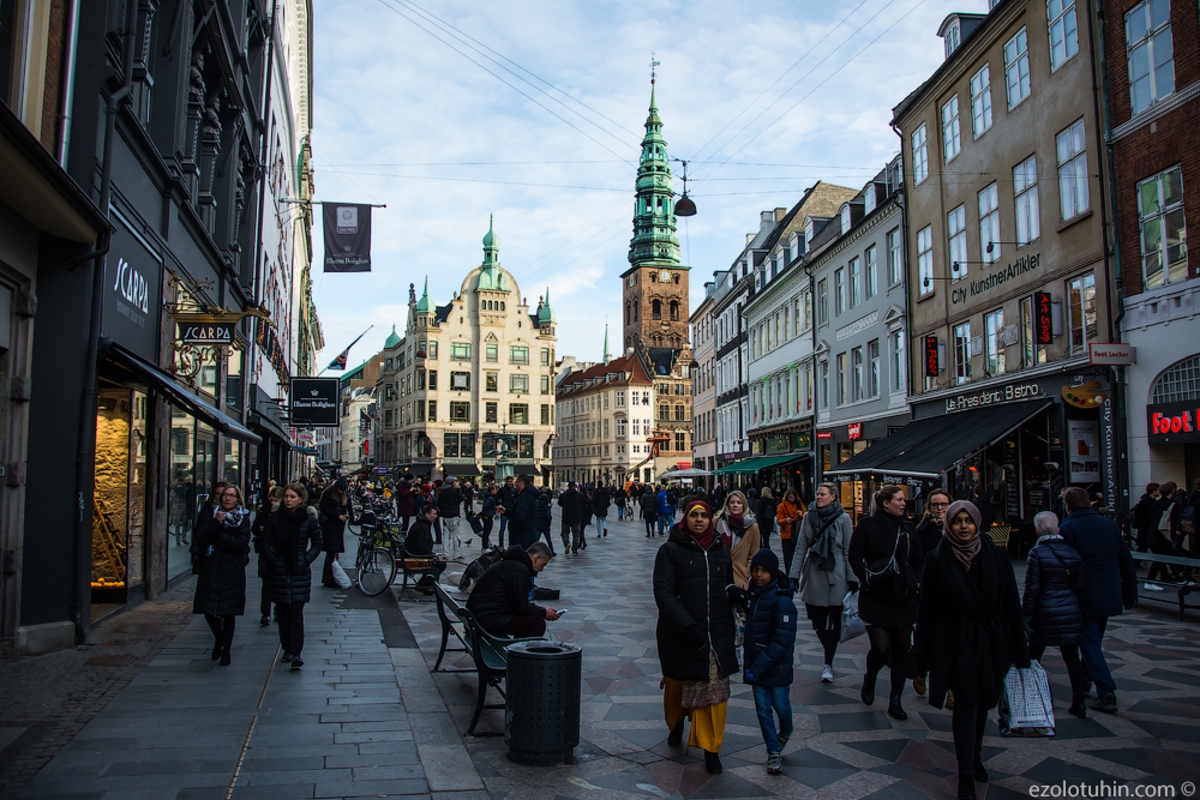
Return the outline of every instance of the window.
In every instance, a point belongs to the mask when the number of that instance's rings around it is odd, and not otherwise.
[[[469,391],[471,374],[468,372],[450,372],[450,389],[456,391]]]
[[[878,340],[873,340],[867,343],[867,364],[866,383],[867,397],[878,398],[880,394],[880,348]]]
[[[493,401],[485,403],[485,422],[490,423],[498,423],[498,403]]]
[[[887,233],[888,263],[888,286],[899,284],[903,278],[903,257],[901,232],[898,227]]]
[[[428,370],[428,390],[437,390],[437,370]]]
[[[498,392],[498,373],[494,372],[485,372],[485,392]]]
[[[1008,105],[1009,110],[1013,108],[1031,93],[1030,72],[1026,28],[1022,27],[1004,46],[1004,55]]]
[[[610,427],[608,419],[603,419],[603,431],[602,435],[604,439],[609,439],[609,427]]]
[[[458,361],[471,361],[471,343],[465,343],[451,342],[451,360]]]
[[[968,381],[971,375],[970,348],[971,331],[969,322],[954,326],[954,344],[955,378],[956,384],[962,384]]]
[[[1050,62],[1053,71],[1078,52],[1078,37],[1075,8],[1075,0],[1047,0],[1047,16],[1049,23]]]
[[[889,333],[891,352],[891,393],[897,393],[904,390],[904,342],[903,331],[897,330]]]
[[[1000,259],[1001,251],[999,210],[998,205],[998,184],[994,182],[978,193],[979,229],[980,234],[981,260],[985,264],[994,262]]]
[[[992,127],[992,103],[990,89],[990,69],[988,64],[984,64],[981,68],[970,80],[969,86],[971,94],[972,126],[973,136],[977,139]]]
[[[426,371],[418,369],[416,372],[417,384],[417,390],[424,390],[426,387]]]
[[[914,185],[920,185],[928,176],[928,166],[926,132],[926,128],[923,123],[912,134],[911,141],[913,168],[913,177]]]
[[[861,260],[859,257],[855,257],[850,260],[850,280],[849,307],[854,307],[858,305],[862,302],[862,279]]]
[[[1125,15],[1126,40],[1132,113],[1137,114],[1175,90],[1172,32],[1170,22],[1170,0],[1147,0],[1134,8]]]
[[[961,151],[961,145],[958,98],[956,93],[941,109],[942,138],[944,161],[948,163]]]
[[[425,415],[426,407],[425,403],[419,401],[415,403],[416,411],[416,418],[419,423],[425,421]],[[434,403],[430,401],[431,408],[433,407]]]
[[[951,279],[956,280],[963,278],[968,273],[967,254],[967,247],[965,225],[965,207],[961,205],[951,211],[947,216],[947,223]]]
[[[847,295],[845,279],[845,268],[839,267],[834,274],[834,291],[835,315],[839,315],[846,310],[846,305]]]
[[[827,314],[828,310],[828,288],[826,279],[821,279],[817,285],[818,302],[817,303],[817,314],[818,324],[826,324],[828,320]]]
[[[529,348],[525,346],[510,346],[510,363],[515,364],[529,364]]]
[[[521,425],[528,424],[528,404],[509,404],[509,424],[517,424]]]
[[[685,405],[679,404],[674,406],[674,415],[675,421],[686,421],[686,416]]]
[[[1038,202],[1036,158],[1032,155],[1013,169],[1017,242],[1018,249],[1039,238],[1040,234],[1039,200]]]
[[[871,245],[865,250],[865,295],[868,299],[874,296],[878,291],[877,266],[877,246]]]
[[[540,378],[540,393],[543,395],[549,395],[551,392],[550,381],[550,377],[546,375],[542,375]],[[617,399],[621,399],[619,395]]]
[[[864,369],[864,357],[863,348],[859,347],[851,350],[851,367],[852,371],[851,392],[851,399],[856,402],[865,398]]]
[[[1022,367],[1030,367],[1047,362],[1047,347],[1036,343],[1034,311],[1034,297],[1023,297],[1020,304],[1022,347]]]
[[[542,425],[551,425],[551,406],[547,404],[541,404],[540,409],[540,420]]]
[[[652,320],[662,320],[661,307],[661,301],[657,299],[651,301]]]
[[[822,408],[829,408],[830,404],[829,399],[829,362],[824,360],[820,362],[819,372],[820,376],[820,402]]]
[[[625,395],[624,391],[617,391],[615,398],[615,407],[625,407]],[[548,375],[547,378],[548,381]]]
[[[459,446],[459,434],[448,432],[444,434],[443,451],[443,457],[454,458],[458,458],[460,453]]]
[[[961,31],[958,21],[954,21],[947,27],[944,37],[944,44],[945,56],[948,58],[959,45],[961,40]]]
[[[428,421],[433,422],[437,421],[437,402],[431,399],[428,403]]]
[[[849,398],[849,377],[847,369],[847,355],[844,353],[839,353],[836,357],[837,402],[839,406],[848,402]]]
[[[676,431],[674,437],[674,441],[675,451],[680,452],[685,452],[687,448],[686,445],[686,433],[681,431]]]
[[[1056,146],[1059,177],[1062,220],[1067,221],[1085,212],[1089,207],[1089,194],[1083,118],[1056,135]]]
[[[494,363],[498,362],[498,344],[485,344],[485,358],[487,362]]]
[[[550,357],[550,348],[541,348],[540,353],[540,362],[542,366],[549,366],[551,358]]]
[[[624,417],[617,417],[615,420],[615,434],[617,438],[623,438],[626,436],[627,422]]]
[[[1072,354],[1086,351],[1088,343],[1096,340],[1097,332],[1097,309],[1095,293],[1095,274],[1090,272],[1068,281],[1068,292],[1070,347]]]
[[[842,207],[840,213],[840,228],[842,233],[844,234],[848,232],[852,224],[852,218],[851,207],[847,204]]]
[[[428,349],[427,356],[429,360],[438,360],[438,341],[428,341]]]
[[[1004,314],[1002,308],[985,315],[986,350],[987,370],[989,376],[996,376],[1005,373],[1006,359],[1004,346],[1000,340],[1001,330],[1004,326]]]
[[[918,277],[920,286],[919,291],[922,296],[933,292],[932,230],[930,225],[917,232]]]
[[[524,374],[517,373],[510,375],[510,393],[525,394],[529,393],[529,376]]]
[[[450,422],[470,422],[470,402],[450,402]]]
[[[1181,168],[1176,166],[1137,185],[1144,287],[1148,289],[1188,278],[1187,243],[1184,214]]]

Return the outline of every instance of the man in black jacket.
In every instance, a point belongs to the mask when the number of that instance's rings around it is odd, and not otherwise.
[[[468,597],[467,607],[481,627],[493,635],[510,635],[520,637],[535,637],[544,635],[547,621],[559,619],[559,613],[554,608],[543,608],[532,603],[535,575],[542,571],[552,558],[549,548],[545,543],[538,541],[530,545],[527,550],[515,545],[506,550],[502,560],[488,568],[479,579]]]
[[[1136,547],[1139,552],[1145,552],[1149,550],[1152,534],[1158,521],[1152,518],[1152,509],[1158,497],[1159,483],[1153,482],[1146,485],[1146,491],[1139,499],[1131,511],[1133,529],[1136,533]]]
[[[510,536],[510,543],[524,549],[536,542],[539,536],[535,523],[537,504],[539,494],[529,475],[521,475],[516,478],[515,487],[516,491],[512,506],[504,506],[501,510],[509,520]]]
[[[439,576],[446,569],[446,564],[434,557],[434,538],[432,530],[433,525],[438,516],[437,506],[431,503],[423,507],[415,519],[406,535],[404,542],[404,547],[408,554],[416,557],[427,556],[433,561],[433,566]],[[433,584],[438,580],[435,576],[426,575],[420,579],[416,585],[418,590],[426,594],[433,594]]]
[[[568,485],[567,490],[560,495],[557,502],[562,509],[561,519],[562,525],[561,534],[565,552],[570,552],[577,555],[582,547],[586,546],[582,539],[582,523],[585,512],[583,499],[582,495],[578,492],[576,483],[572,481]]]

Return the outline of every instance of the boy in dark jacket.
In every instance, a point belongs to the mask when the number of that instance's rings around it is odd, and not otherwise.
[[[794,731],[789,696],[789,688],[793,679],[793,654],[797,628],[796,609],[792,598],[794,591],[785,575],[780,572],[778,558],[770,549],[762,548],[752,558],[744,643],[744,683],[752,685],[757,715],[768,752],[767,773],[773,775],[782,773],[781,752]],[[775,714],[779,721],[778,731],[775,724]]]

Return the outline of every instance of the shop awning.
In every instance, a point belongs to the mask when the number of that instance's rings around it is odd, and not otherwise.
[[[455,476],[477,476],[481,474],[479,467],[473,463],[451,463],[443,465],[443,471],[446,475]]]
[[[248,429],[235,419],[193,393],[165,372],[113,342],[105,340],[101,350],[107,358],[125,369],[150,388],[164,395],[168,400],[229,437],[251,444],[261,444],[261,437]]]
[[[430,474],[434,466],[433,462],[413,462],[413,463],[399,467],[395,470],[402,475],[409,472],[415,476],[426,476]]]
[[[803,455],[798,453],[790,453],[782,455],[753,457],[719,467],[713,473],[719,475],[744,474],[752,474],[764,469],[798,459]]]
[[[996,406],[915,421],[824,474],[831,476],[868,473],[931,478],[936,477],[978,451],[1003,439],[1012,431],[1049,407],[1053,401],[1041,400]]]
[[[305,455],[315,456],[319,455],[319,451],[315,448],[300,446],[294,446],[294,451],[300,454]]]

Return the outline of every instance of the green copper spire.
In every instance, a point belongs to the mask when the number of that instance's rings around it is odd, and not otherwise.
[[[494,216],[489,214],[489,229],[483,238],[482,242],[484,247],[484,266],[498,264],[498,237],[494,232]]]
[[[494,216],[489,214],[489,229],[483,238],[484,259],[476,288],[477,290],[492,291],[510,291],[507,278],[500,266],[498,257],[499,247],[499,239],[494,230]]]
[[[428,276],[425,277],[423,295],[416,305],[416,309],[417,313],[430,313],[430,304],[428,292]]]
[[[610,360],[609,343],[609,336],[608,325],[606,321],[605,328],[603,354],[603,360],[606,365]]]
[[[542,302],[539,306],[537,317],[539,325],[551,324],[556,322],[556,316],[551,308],[549,291],[548,286]]]
[[[654,85],[652,91],[636,182],[636,200],[633,230],[628,259],[632,267],[679,267],[681,263],[680,245],[677,237],[672,182],[666,143],[662,135],[662,122],[658,114]]]
[[[386,349],[390,349],[396,347],[401,342],[401,338],[398,336],[395,325],[393,325],[391,333],[385,342],[384,347]]]

